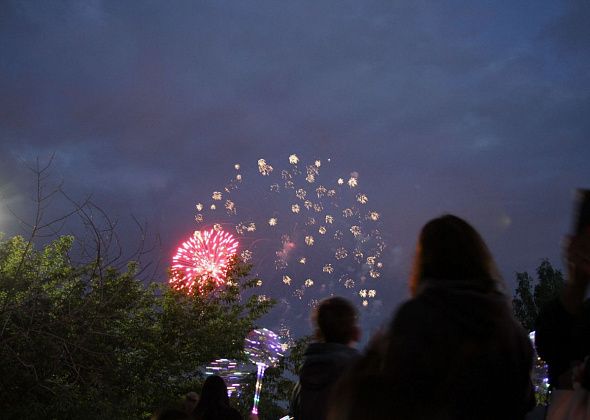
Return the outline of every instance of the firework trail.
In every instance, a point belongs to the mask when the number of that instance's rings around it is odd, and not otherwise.
[[[283,355],[282,351],[284,347],[280,340],[279,336],[266,328],[252,330],[245,339],[244,350],[250,361],[257,365],[257,381],[256,383],[252,414],[258,414],[258,407],[264,374],[267,367],[272,367],[277,365]]]

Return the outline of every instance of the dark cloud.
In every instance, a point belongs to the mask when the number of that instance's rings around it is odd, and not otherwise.
[[[590,18],[590,4],[582,0],[570,0],[565,3],[565,10],[546,30],[545,34],[550,38],[554,40],[558,47],[565,53],[580,53],[587,56],[587,52],[590,47],[590,28],[587,23]]]

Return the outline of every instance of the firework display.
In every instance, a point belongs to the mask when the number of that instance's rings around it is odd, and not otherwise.
[[[243,379],[248,373],[243,370],[241,363],[233,359],[216,359],[206,367],[206,375],[219,375],[226,383],[228,391],[228,396],[230,396],[234,393],[238,393]]]
[[[265,328],[255,329],[249,333],[245,340],[244,350],[250,361],[255,364],[263,364],[267,366],[276,366],[283,355],[284,350],[279,336],[272,331]]]
[[[258,414],[258,407],[264,374],[267,367],[276,366],[283,355],[283,346],[278,335],[266,328],[253,330],[249,333],[245,340],[244,350],[251,362],[257,364],[257,378],[253,405],[252,414]]]
[[[211,229],[203,231],[195,231],[193,235],[179,247],[176,254],[173,258],[172,273],[170,283],[174,288],[202,292],[206,284],[211,281],[217,286],[224,284],[229,261],[237,251],[238,243],[231,233],[218,229]]]
[[[529,332],[529,338],[533,346],[534,352],[534,363],[531,377],[533,385],[534,385],[536,402],[540,405],[548,405],[550,401],[550,385],[548,375],[548,364],[538,356],[535,339],[536,335],[536,331]]]
[[[234,174],[227,183],[197,201],[195,220],[199,228],[235,233],[240,242],[240,257],[246,262],[253,262],[258,275],[272,282],[272,287],[266,285],[261,289],[289,306],[301,302],[313,307],[321,298],[336,294],[357,298],[363,306],[369,306],[377,296],[378,282],[384,267],[382,260],[385,243],[380,231],[381,215],[371,205],[371,199],[361,188],[360,175],[355,172],[343,172],[333,167],[330,159],[323,161],[316,159],[306,163],[293,153],[279,165],[262,158],[249,165],[234,164]]]

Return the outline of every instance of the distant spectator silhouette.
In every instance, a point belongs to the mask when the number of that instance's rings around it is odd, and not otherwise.
[[[549,379],[553,387],[559,389],[568,389],[572,387],[572,378],[573,368],[584,360],[586,356],[590,355],[590,299],[586,299],[590,283],[590,226],[588,226],[570,240],[565,253],[568,271],[568,277],[561,297],[551,302],[542,308],[536,323],[536,343],[539,354],[549,365]]]
[[[187,413],[192,413],[198,403],[199,399],[199,394],[195,392],[191,391],[186,394],[184,402],[184,408]]]
[[[229,400],[227,387],[223,379],[215,374],[206,378],[204,383],[199,401],[194,411],[194,417],[198,420],[241,420],[242,418],[238,411],[229,405]]]
[[[376,337],[363,357],[337,387],[332,400],[329,419],[390,419],[501,420],[522,419],[534,404],[534,396],[530,375],[532,364],[532,347],[527,335],[518,322],[513,318],[508,299],[501,291],[501,281],[489,250],[476,230],[464,220],[452,215],[445,215],[427,223],[420,232],[410,285],[412,298],[398,309],[388,329],[382,337]]]
[[[357,312],[352,303],[341,297],[333,297],[321,301],[312,316],[317,342],[311,343],[305,351],[303,364],[300,370],[299,380],[294,390],[289,413],[297,420],[320,420],[326,418],[327,402],[333,385],[351,363],[358,358],[359,352],[352,347],[360,338],[360,331],[357,320]]]

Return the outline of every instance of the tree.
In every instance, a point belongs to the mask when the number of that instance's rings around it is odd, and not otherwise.
[[[555,269],[547,259],[543,259],[536,270],[537,276],[536,284],[534,279],[526,272],[520,272],[516,273],[517,279],[517,285],[513,302],[513,309],[516,317],[527,331],[532,332],[535,327],[535,323],[541,309],[549,302],[559,297],[563,288],[564,282],[563,276],[560,270]],[[535,396],[538,405],[548,405],[550,395],[547,380],[547,364],[536,356],[533,369],[532,380],[535,387]]]
[[[273,302],[249,292],[260,280],[249,277],[250,267],[236,259],[229,267],[226,287],[215,289],[211,283],[204,294],[193,294],[171,289],[165,281],[149,281],[142,276],[151,261],[141,262],[149,251],[144,248],[145,229],[141,228],[141,237],[136,251],[125,259],[113,223],[104,212],[89,199],[77,203],[62,191],[61,186],[47,189],[47,166],[38,165],[33,170],[37,177],[36,210],[33,222],[23,224],[29,228],[29,234],[0,240],[0,410],[3,418],[57,419],[66,418],[94,418],[133,419],[149,417],[157,407],[170,403],[189,390],[198,390],[203,379],[205,365],[216,358],[226,357],[243,358],[243,344],[246,334],[255,327],[255,321],[272,307]],[[59,195],[74,207],[72,211],[45,221],[48,205]],[[59,233],[64,223],[77,215],[87,232],[79,239]]]
[[[254,322],[272,306],[272,302],[253,296],[242,302],[242,292],[254,286],[258,280],[247,278],[250,267],[236,260],[228,273],[229,286],[203,295],[189,294],[155,283],[146,286],[136,278],[137,266],[131,262],[125,272],[110,268],[99,272],[94,265],[73,266],[67,256],[75,239],[69,236],[62,236],[40,250],[29,247],[21,236],[0,242],[0,357],[3,361],[0,367],[0,407],[4,418],[136,418],[149,416],[158,405],[170,402],[186,391],[198,388],[203,376],[202,367],[212,360],[221,357],[241,357],[244,337],[254,326]]]
[[[513,308],[515,316],[528,331],[532,331],[537,317],[541,308],[550,301],[558,297],[563,289],[564,281],[563,276],[560,270],[554,268],[547,259],[543,259],[536,270],[537,276],[536,285],[534,279],[526,272],[516,272],[517,286],[513,300]]]

